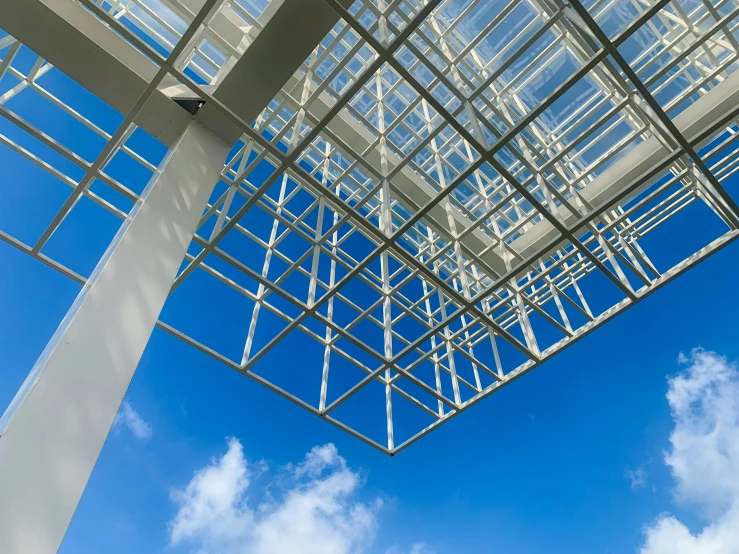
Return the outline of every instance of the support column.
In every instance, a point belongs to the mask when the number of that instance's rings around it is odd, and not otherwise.
[[[228,146],[196,122],[191,122],[177,140],[90,277],[21,388],[0,421],[0,551],[4,554],[52,554],[57,552],[137,366],[228,154]]]

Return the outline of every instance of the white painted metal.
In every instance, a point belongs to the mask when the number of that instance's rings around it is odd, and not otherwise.
[[[249,44],[245,51],[219,83],[213,95],[245,121],[253,121],[270,101],[338,20],[337,14],[322,0],[283,0],[279,5],[263,15],[270,18],[262,23],[262,29]],[[206,103],[199,115],[200,120],[209,127],[213,127],[211,119],[215,117],[221,120],[220,112]],[[350,0],[343,0],[343,5],[351,4]],[[233,137],[233,141],[237,141],[238,135]]]
[[[52,64],[61,67],[64,72],[121,113],[126,114],[133,106],[157,72],[157,65],[114,31],[102,24],[87,10],[78,3],[67,0],[29,0],[20,4],[13,0],[0,0],[0,26],[24,44],[33,44],[32,48]],[[170,145],[177,139],[190,119],[188,114],[163,94],[157,92],[152,94],[135,121],[165,144]]]
[[[201,43],[221,36],[218,32],[230,35],[221,46],[230,53],[229,59],[210,81],[215,96],[246,121],[254,120],[338,19],[336,13],[322,0],[282,0],[271,2],[251,27],[244,20],[240,26],[231,20],[235,17],[221,1],[222,8],[209,15],[203,27],[194,34],[176,66],[181,69],[191,66]],[[157,72],[156,63],[74,0],[30,0],[20,6],[12,0],[0,0],[0,22],[8,32],[120,112],[127,113]],[[190,119],[187,113],[168,98],[182,96],[182,86],[168,74],[152,95],[134,121],[165,144],[172,145]],[[227,142],[235,142],[241,134],[238,128],[209,106],[205,106],[197,116],[205,125]],[[204,4],[204,0],[192,0],[185,5],[169,2],[184,23],[189,23],[195,15],[193,9]],[[163,45],[172,48],[172,43],[164,40]],[[289,42],[282,39],[286,36],[294,37]],[[231,19],[223,14],[228,11]]]
[[[94,33],[113,32],[148,59],[144,108],[156,95],[205,101],[195,117],[220,136],[238,142],[220,175],[227,186],[210,200],[173,291],[198,271],[218,285],[238,291],[251,304],[248,331],[234,359],[179,331],[177,322],[157,323],[166,331],[387,453],[395,453],[558,352],[739,236],[737,206],[723,188],[739,170],[738,11],[737,0],[595,0],[584,6],[555,0],[359,0],[217,1],[196,26],[191,23],[203,0],[76,0],[99,19]],[[92,177],[132,201],[138,196],[108,174],[106,163],[89,163],[13,112],[12,99],[21,94],[37,93],[111,142],[113,138],[43,88],[50,65],[39,59],[30,71],[14,61],[19,45],[3,37],[6,50],[0,69],[20,82],[0,95],[0,115],[87,174],[81,181],[42,153],[1,135],[2,144],[115,215],[126,218],[127,210],[87,187]],[[304,363],[320,370],[320,382],[308,393],[272,383],[260,362],[293,339],[295,330],[319,342],[321,355]],[[666,263],[649,241],[674,225],[673,216],[703,208],[720,222],[724,231],[682,261]],[[87,281],[47,253],[46,244],[71,211],[65,206],[34,245],[0,232],[1,239],[79,282]],[[342,423],[342,411],[371,389],[384,414],[372,433]],[[112,105],[104,86],[72,66],[68,72]],[[258,338],[269,317],[285,325],[266,340]],[[346,363],[365,377],[337,386]],[[125,142],[114,148],[147,165]],[[31,28],[20,38],[33,48],[38,39]],[[615,299],[603,307],[602,291],[609,286]],[[73,0],[33,0],[30,4],[59,5]],[[91,45],[118,59],[107,42]],[[137,86],[121,77],[122,95]],[[686,241],[661,238],[678,250]],[[172,64],[161,56],[181,49]],[[52,34],[37,45],[49,49]],[[233,245],[249,243],[248,254]],[[163,81],[151,89],[154,73]]]
[[[154,327],[169,290],[222,167],[229,146],[196,122],[191,122],[177,140],[67,314],[0,423],[0,551],[7,554],[54,553],[59,546]]]

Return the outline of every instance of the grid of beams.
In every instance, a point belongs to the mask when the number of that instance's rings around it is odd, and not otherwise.
[[[162,75],[172,77],[244,132],[229,159],[172,291],[171,303],[179,299],[197,313],[196,294],[215,295],[220,286],[237,292],[246,304],[228,313],[246,321],[239,344],[208,344],[165,310],[159,327],[392,455],[567,346],[739,236],[737,206],[724,188],[738,169],[737,3],[731,0],[621,0],[563,3],[557,0],[394,0],[355,1],[348,10],[337,0],[325,0],[341,19],[255,121],[244,121],[213,92],[262,26],[268,3],[240,1],[211,2],[200,12],[183,0],[79,1],[158,64]],[[116,156],[126,156],[150,173],[156,164],[129,144],[136,127],[112,135],[45,89],[42,78],[52,68],[39,57],[28,71],[14,61],[21,44],[8,35],[0,40],[0,74],[12,82],[0,90],[0,115],[35,140],[38,151],[2,134],[1,142],[74,190],[33,244],[1,231],[0,238],[78,281],[86,279],[43,249],[82,196],[121,218],[136,198],[135,188],[111,177],[107,167]],[[11,111],[12,97],[33,92],[98,135],[105,145],[94,159],[86,159]],[[281,348],[305,348],[304,366],[276,371]],[[117,192],[118,204],[89,184]],[[241,35],[223,36],[235,21]],[[303,347],[307,336],[317,347]]]
[[[189,41],[176,64],[177,69],[184,72],[200,84],[215,85],[222,81],[234,63],[238,60],[265,25],[271,14],[269,0],[236,2],[227,2],[219,0]],[[95,4],[116,19],[124,21],[158,51],[167,56],[181,39],[192,20],[205,3],[204,0],[114,0],[110,2],[103,0],[95,0]]]

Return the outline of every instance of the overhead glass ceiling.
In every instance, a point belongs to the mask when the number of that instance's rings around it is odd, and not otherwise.
[[[163,69],[138,104],[174,82],[244,133],[233,149],[161,317],[159,327],[388,453],[394,453],[566,347],[737,237],[736,176],[739,96],[736,0],[641,1],[463,0],[326,2],[335,10],[331,29],[255,121],[240,120],[236,103],[219,101],[218,88],[282,5],[282,1],[224,0],[204,5],[203,0],[131,0],[119,2],[80,0],[80,4]],[[7,34],[0,41],[1,156],[20,178],[2,189],[31,188],[40,200],[33,209],[0,212],[0,238],[82,284],[121,218],[125,217],[167,149],[131,122],[132,113],[116,113]],[[80,225],[96,246],[73,245],[63,240],[66,226]]]

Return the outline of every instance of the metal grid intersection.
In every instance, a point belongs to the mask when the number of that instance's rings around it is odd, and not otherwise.
[[[270,16],[270,0],[248,0],[234,1],[218,0],[189,39],[174,66],[200,84],[217,86],[264,27]],[[195,0],[95,0],[95,5],[126,25],[162,55],[167,57],[181,40],[204,1]]]
[[[106,171],[114,157],[125,154],[151,173],[155,165],[128,145],[135,115],[165,75],[172,75],[242,129],[245,135],[233,150],[169,299],[192,304],[198,290],[214,299],[219,285],[239,292],[251,312],[223,306],[229,317],[249,318],[240,345],[210,345],[165,311],[158,326],[391,455],[532,368],[737,237],[737,207],[724,189],[739,165],[735,142],[739,105],[715,100],[737,65],[737,5],[729,0],[564,3],[546,0],[480,1],[356,1],[347,12],[336,0],[326,0],[342,18],[254,123],[241,120],[209,92],[228,69],[225,61],[209,72],[201,68],[209,25],[240,2],[208,2],[185,29],[167,38],[134,12],[154,6],[142,0],[113,4],[80,1],[161,65],[159,75],[115,132],[108,133],[44,89],[39,81],[50,68],[40,58],[27,73],[12,64],[21,44],[0,38],[1,70],[18,81],[0,99],[0,114],[84,174],[80,178],[6,136],[1,142],[75,189],[40,237],[32,246],[0,230],[0,238],[82,283],[85,278],[44,252],[46,243],[83,196],[123,218],[137,194]],[[4,106],[24,90],[34,91],[103,138],[105,144],[90,163]],[[298,335],[314,338],[319,350],[306,349],[304,363],[281,380],[272,364],[283,348],[305,344]],[[678,236],[674,222],[686,214],[701,227],[721,228],[720,232],[700,233],[701,246]],[[115,204],[96,192],[91,183],[116,191],[129,202]]]

